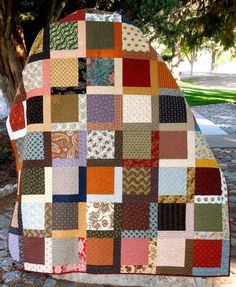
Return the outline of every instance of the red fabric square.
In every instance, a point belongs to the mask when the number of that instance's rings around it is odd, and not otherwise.
[[[22,103],[16,103],[11,106],[10,111],[9,120],[10,118],[10,124],[13,132],[16,131],[20,130],[24,128],[25,128],[24,112],[24,108]]]
[[[222,246],[222,241],[220,240],[194,240],[193,262],[193,267],[199,267],[214,268],[221,267]]]
[[[45,264],[45,245],[44,238],[24,237],[23,241],[24,255],[24,260],[26,263],[41,264]]]
[[[85,9],[83,9],[76,11],[77,12],[71,14],[67,16],[62,19],[58,20],[58,22],[67,22],[74,21],[85,20]]]
[[[124,58],[123,61],[123,86],[126,87],[150,87],[150,64],[149,60],[145,60],[129,59]]]
[[[198,167],[200,168],[196,168],[195,181],[195,194],[198,195],[221,195],[221,181],[220,170],[217,168],[202,168]]]

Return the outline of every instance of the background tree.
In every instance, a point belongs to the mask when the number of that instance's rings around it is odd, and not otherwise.
[[[217,38],[220,45],[225,49],[235,46],[236,8],[235,0],[128,0],[59,0],[1,0],[0,6],[0,87],[9,105],[14,97],[29,50],[37,34],[41,28],[69,14],[78,9],[96,7],[102,10],[115,11],[120,12],[139,26],[148,38],[151,44],[157,40],[165,44],[170,52],[172,53],[164,56],[170,60],[173,74],[177,79],[179,72],[178,70],[181,59],[181,53],[184,46],[192,50],[202,45],[204,39]]]

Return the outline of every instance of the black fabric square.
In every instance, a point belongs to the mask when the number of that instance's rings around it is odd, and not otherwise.
[[[185,102],[184,97],[176,96],[164,95],[160,95],[159,98],[159,117],[160,123],[186,123],[187,121],[187,116]]]
[[[41,96],[35,96],[28,99],[27,100],[27,107],[26,111],[27,115],[27,124],[43,123],[43,97]]]
[[[186,204],[182,203],[162,203],[158,204],[158,230],[185,230],[185,225],[186,219],[185,214],[186,216]]]

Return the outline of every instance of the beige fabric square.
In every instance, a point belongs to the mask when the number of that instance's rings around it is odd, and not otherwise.
[[[123,98],[123,122],[126,123],[150,123],[152,120],[151,96],[145,95],[124,95]]]
[[[157,247],[156,264],[157,266],[176,267],[184,267],[185,265],[185,239],[183,238],[178,238],[170,239],[165,238],[161,239],[157,239]]]
[[[50,66],[50,71],[51,87],[69,87],[78,86],[79,77],[78,72],[78,59],[76,58],[71,58],[69,59],[51,59]]]
[[[52,186],[53,194],[62,195],[67,194],[78,194],[79,192],[79,178],[78,173],[79,175],[78,167],[53,167],[52,172]]]

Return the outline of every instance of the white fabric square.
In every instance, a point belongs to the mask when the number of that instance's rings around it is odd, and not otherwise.
[[[126,123],[149,123],[153,120],[152,119],[151,96],[145,95],[124,95],[123,98],[123,122]]]
[[[45,228],[45,204],[42,202],[22,202],[22,220],[23,228],[25,229],[29,229],[44,230]]]

